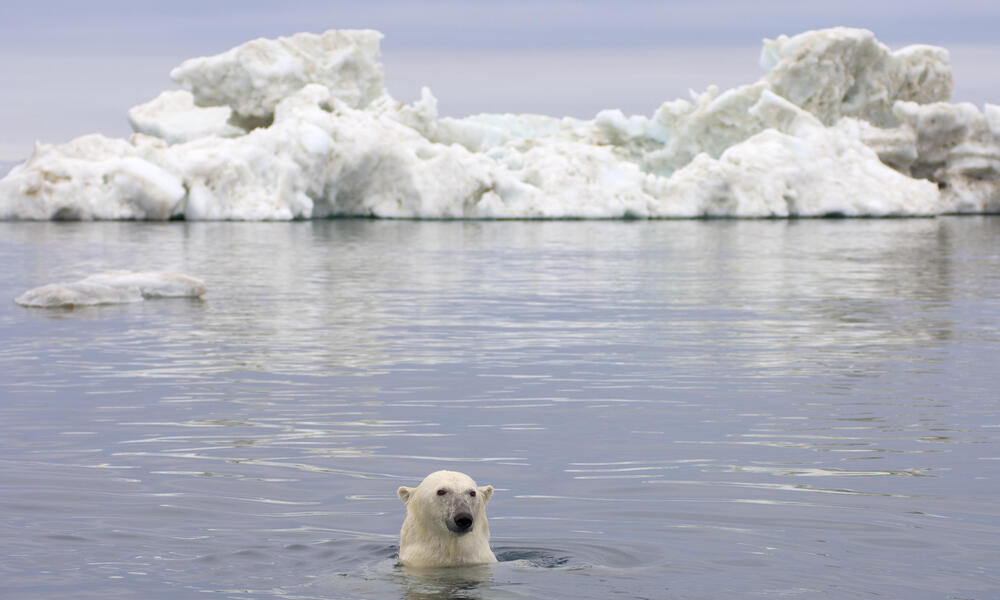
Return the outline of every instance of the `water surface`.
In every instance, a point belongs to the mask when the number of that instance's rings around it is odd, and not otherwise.
[[[1000,373],[1000,218],[973,217],[901,220],[609,222],[403,222],[358,220],[276,223],[0,223],[0,437],[0,596],[12,598],[788,598],[995,598],[1000,588]],[[394,491],[439,468],[458,469],[498,488],[488,508],[499,564],[485,568],[414,573],[394,564],[403,508]],[[70,310],[24,309],[11,300],[31,287],[121,268],[175,270],[204,279],[210,290],[202,300],[170,299]]]

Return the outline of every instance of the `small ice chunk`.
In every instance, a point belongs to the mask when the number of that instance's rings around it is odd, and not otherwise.
[[[207,291],[204,283],[198,279],[178,273],[147,271],[111,271],[90,276],[77,282],[51,284],[32,289],[15,298],[16,303],[23,306],[44,308],[116,304],[138,302],[148,298],[177,297],[200,297]]]
[[[22,294],[15,299],[15,303],[27,307],[47,308],[100,305],[105,304],[121,304],[143,301],[142,293],[136,288],[118,288],[82,280],[77,282],[62,284],[51,284],[32,289]]]

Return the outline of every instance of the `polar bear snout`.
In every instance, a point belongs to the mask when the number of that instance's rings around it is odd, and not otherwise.
[[[474,524],[474,520],[472,514],[467,512],[461,512],[456,514],[451,518],[446,521],[447,528],[454,533],[461,534],[468,533],[472,528]]]

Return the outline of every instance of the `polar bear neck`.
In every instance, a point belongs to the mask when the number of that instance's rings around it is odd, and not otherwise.
[[[489,526],[485,515],[481,514],[476,519],[472,531],[462,535],[450,534],[442,535],[438,532],[429,531],[416,525],[409,515],[405,519],[401,530],[399,559],[403,564],[413,567],[444,567],[483,564],[497,561],[489,545]]]

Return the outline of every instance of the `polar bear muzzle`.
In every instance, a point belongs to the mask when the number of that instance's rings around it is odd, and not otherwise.
[[[474,525],[474,520],[472,514],[468,512],[460,512],[455,514],[446,520],[446,524],[449,530],[454,533],[461,534],[469,533]]]

